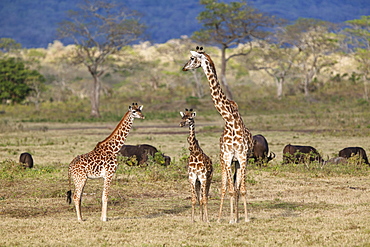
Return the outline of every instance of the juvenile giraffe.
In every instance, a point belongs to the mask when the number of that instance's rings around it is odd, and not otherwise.
[[[133,103],[110,135],[104,140],[98,143],[93,150],[85,154],[79,155],[73,159],[69,166],[68,175],[70,184],[72,176],[75,187],[73,198],[75,205],[78,221],[82,221],[81,210],[81,205],[82,193],[85,185],[88,178],[104,178],[104,184],[102,196],[102,210],[101,221],[107,221],[107,205],[110,185],[114,174],[117,168],[117,156],[128,135],[134,120],[134,118],[139,118],[144,119],[142,112],[141,113],[143,106],[138,106],[137,103]],[[71,204],[71,191],[67,191],[67,201]]]
[[[236,223],[238,220],[238,210],[239,192],[243,200],[245,216],[245,222],[249,221],[247,213],[246,187],[245,182],[245,177],[248,154],[253,150],[253,141],[251,132],[245,126],[242,118],[239,113],[237,103],[228,99],[222,90],[217,77],[216,69],[212,60],[209,55],[204,52],[202,47],[197,47],[196,51],[190,51],[192,56],[182,69],[185,71],[202,67],[208,80],[212,99],[217,110],[225,121],[223,132],[220,139],[220,160],[222,172],[221,202],[219,211],[218,222],[221,219],[223,203],[227,189],[227,185],[229,186],[230,204],[230,223]],[[236,167],[236,181],[233,182],[232,169],[232,165],[233,161],[238,161]]]
[[[199,145],[198,141],[195,136],[195,123],[194,119],[197,113],[191,110],[185,109],[185,113],[181,112],[180,113],[182,120],[180,123],[180,127],[189,126],[189,136],[187,140],[189,144],[190,155],[188,161],[188,178],[191,186],[192,198],[192,221],[194,222],[195,207],[197,200],[200,205],[201,219],[206,222],[209,222],[208,215],[208,195],[212,178],[213,172],[212,162],[210,158],[205,154]]]

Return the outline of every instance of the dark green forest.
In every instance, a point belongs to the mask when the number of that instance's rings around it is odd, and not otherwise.
[[[45,48],[51,43],[58,38],[55,33],[59,23],[66,18],[66,11],[76,9],[78,1],[70,0],[2,0],[0,3],[0,37],[12,38],[19,43],[25,48],[34,48],[41,47]],[[203,9],[198,0],[178,1],[180,0],[124,0],[127,8],[139,11],[142,15],[142,21],[147,27],[145,39],[155,43],[162,43],[174,38],[179,38],[183,35],[190,35],[195,31],[199,30],[200,26],[196,18]],[[258,10],[264,12],[283,18],[294,21],[300,17],[309,18],[314,18],[337,23],[341,23],[347,20],[356,19],[363,15],[370,15],[370,5],[368,0],[308,0],[304,1],[298,0],[250,0],[249,3]],[[223,2],[231,2],[231,0],[226,0]],[[62,40],[64,44],[68,42]]]

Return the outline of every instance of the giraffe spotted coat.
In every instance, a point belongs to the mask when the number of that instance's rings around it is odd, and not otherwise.
[[[184,111],[184,113],[180,112],[182,119],[180,123],[180,127],[188,125],[189,127],[189,136],[187,140],[189,144],[189,148],[190,154],[188,160],[188,176],[189,182],[191,186],[192,202],[192,220],[194,223],[195,206],[198,200],[200,205],[201,219],[206,222],[209,222],[208,213],[208,198],[210,186],[213,174],[213,168],[211,159],[205,154],[201,148],[195,135],[195,123],[194,119],[197,113],[192,111],[192,109]]]
[[[81,208],[81,202],[83,190],[88,178],[104,178],[104,183],[102,197],[102,211],[101,220],[107,221],[107,205],[110,185],[114,174],[117,168],[117,155],[122,146],[123,146],[126,139],[133,124],[134,118],[139,118],[143,119],[144,117],[142,113],[142,106],[138,106],[137,103],[131,105],[126,113],[111,134],[104,140],[98,143],[93,150],[85,154],[79,155],[73,159],[69,166],[68,173],[69,181],[73,180],[75,187],[73,198],[76,210],[78,221],[82,221]],[[67,200],[70,204],[72,200],[72,195],[71,191],[67,191]]]

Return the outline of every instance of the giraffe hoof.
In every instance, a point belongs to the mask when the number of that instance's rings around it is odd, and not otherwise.
[[[106,222],[107,221],[109,220],[106,218],[101,218],[101,220]]]

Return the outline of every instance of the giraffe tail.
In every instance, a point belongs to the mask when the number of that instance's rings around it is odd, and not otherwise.
[[[70,189],[69,192],[68,190],[66,194],[67,196],[67,203],[70,204],[71,204],[72,200],[72,192]],[[71,188],[71,182],[70,171],[68,171],[68,178],[69,184],[69,188]]]
[[[72,191],[70,190],[68,191],[67,192],[67,203],[70,204],[71,204],[72,200]]]

